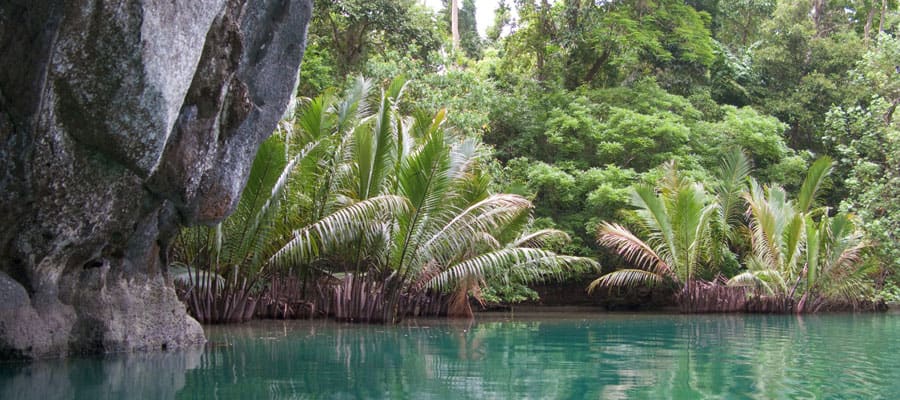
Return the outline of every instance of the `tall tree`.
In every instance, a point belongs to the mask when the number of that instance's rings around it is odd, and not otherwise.
[[[454,50],[462,52],[468,57],[474,59],[479,59],[481,56],[482,45],[480,36],[477,29],[476,14],[476,6],[474,0],[443,0],[444,7],[441,12],[442,18],[450,27],[452,45]]]
[[[314,10],[314,22],[310,25],[309,42],[314,51],[326,51],[332,58],[331,63],[338,81],[350,74],[360,72],[361,67],[368,59],[373,52],[385,53],[389,50],[394,50],[405,56],[421,60],[428,60],[431,52],[439,49],[440,43],[438,31],[432,22],[431,11],[426,9],[416,0],[316,0]]]
[[[815,3],[820,8],[817,17],[813,18],[813,5],[807,0],[787,0],[778,3],[772,18],[765,22],[760,43],[752,51],[754,73],[761,77],[750,89],[755,95],[752,101],[763,109],[789,125],[787,136],[790,145],[795,148],[822,151],[822,142],[818,136],[824,121],[822,117],[833,104],[852,102],[859,98],[861,90],[847,83],[847,72],[854,67],[864,48],[861,38],[855,33],[853,21],[845,17],[845,13],[856,11],[834,3]]]
[[[459,19],[459,0],[451,0],[451,28],[452,44],[454,51],[459,51],[460,49]]]
[[[507,50],[515,57],[526,56],[533,61],[535,77],[540,81],[559,80],[570,90],[581,85],[610,86],[634,80],[649,73],[655,73],[664,85],[677,87],[680,92],[688,93],[690,84],[705,75],[705,70],[713,61],[713,44],[708,27],[709,15],[696,10],[682,1],[666,0],[655,2],[597,2],[573,0],[551,4],[545,0],[522,0],[518,2],[520,21],[516,31],[507,43]]]
[[[771,17],[776,5],[776,0],[725,0],[718,2],[713,21],[713,33],[716,39],[727,47],[733,52],[738,53],[746,52],[752,44],[758,40],[762,32],[762,22]]]
[[[500,0],[495,11],[493,24],[487,28],[486,35],[490,41],[497,41],[503,33],[504,29],[511,24],[512,20],[511,11],[510,7],[505,0]]]

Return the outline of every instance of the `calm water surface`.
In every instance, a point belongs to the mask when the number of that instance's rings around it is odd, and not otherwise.
[[[0,364],[0,399],[119,399],[216,398],[220,399],[307,398],[513,399],[728,398],[836,398],[898,398],[900,387],[900,315],[879,314],[806,316],[712,315],[691,316],[668,315],[577,313],[481,316],[472,321],[417,320],[397,326],[354,325],[320,321],[263,321],[235,327],[208,327],[209,346],[169,353],[118,355],[23,364]]]

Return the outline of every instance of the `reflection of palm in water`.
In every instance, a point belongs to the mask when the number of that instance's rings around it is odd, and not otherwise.
[[[462,319],[460,320],[454,320],[450,325],[457,343],[458,353],[459,360],[481,360],[485,355],[485,349],[482,348],[482,344],[486,330],[472,330],[475,323],[474,319]]]

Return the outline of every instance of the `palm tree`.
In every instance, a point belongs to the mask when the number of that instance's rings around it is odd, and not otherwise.
[[[289,231],[288,221],[280,217],[282,206],[289,202],[286,188],[296,166],[304,160],[317,145],[311,142],[303,150],[292,157],[288,157],[282,135],[276,135],[262,143],[252,166],[247,185],[234,213],[222,222],[213,227],[193,227],[183,230],[176,240],[170,273],[180,287],[189,312],[201,323],[241,322],[251,318],[263,283],[272,272],[268,259]]]
[[[405,80],[397,79],[381,95],[374,113],[361,106],[334,107],[332,111],[340,117],[345,109],[363,110],[345,125],[335,154],[327,212],[318,220],[294,231],[290,239],[270,258],[272,264],[284,267],[310,263],[318,259],[341,260],[333,264],[334,272],[347,272],[343,283],[337,290],[335,306],[340,318],[393,321],[406,312],[403,302],[418,298],[431,291],[462,293],[465,298],[476,283],[493,276],[507,276],[512,273],[531,281],[568,268],[597,266],[592,260],[559,256],[551,252],[528,246],[542,234],[524,236],[522,242],[498,240],[531,211],[531,203],[522,197],[506,194],[491,194],[488,189],[490,181],[480,167],[484,153],[479,142],[471,138],[458,138],[444,129],[444,110],[432,115],[417,113],[410,117],[400,115],[397,105],[405,87]],[[357,99],[366,99],[365,90],[372,85],[358,84]]]
[[[804,216],[788,198],[786,191],[779,186],[762,187],[755,180],[751,180],[750,189],[744,196],[748,207],[747,213],[750,220],[749,229],[751,241],[751,253],[746,265],[747,271],[737,275],[728,282],[732,285],[753,286],[773,295],[789,296],[793,283],[797,280],[802,268],[801,260],[804,240]]]
[[[828,211],[812,207],[831,170],[831,159],[824,157],[816,161],[810,168],[802,186],[796,202],[789,199],[786,191],[778,185],[763,187],[754,180],[750,181],[750,189],[744,196],[747,205],[752,253],[747,265],[748,271],[733,277],[729,283],[737,285],[753,285],[772,295],[792,297],[795,293],[806,268],[803,262],[804,248],[806,244],[806,223],[815,214],[827,213]]]
[[[202,322],[237,322],[251,317],[257,298],[275,272],[299,274],[305,289],[308,280],[323,274],[344,279],[333,299],[344,298],[342,315],[348,319],[393,321],[430,293],[453,293],[468,314],[468,295],[491,279],[512,279],[528,282],[561,274],[564,270],[596,267],[594,260],[562,256],[539,248],[543,238],[561,236],[557,231],[528,232],[522,222],[530,219],[532,204],[520,196],[489,193],[490,180],[481,166],[485,153],[477,139],[455,137],[444,128],[445,110],[432,115],[418,112],[411,116],[401,116],[397,107],[407,82],[396,78],[379,97],[372,98],[370,81],[359,78],[341,100],[329,93],[305,101],[294,119],[282,123],[281,133],[264,143],[257,156],[246,189],[235,213],[216,227],[186,229],[179,239],[173,271],[185,285],[184,296],[192,313]]]
[[[872,287],[867,278],[868,270],[862,261],[863,251],[868,245],[862,232],[857,228],[851,215],[846,213],[840,213],[832,217],[823,216],[817,225],[809,216],[806,221],[807,236],[806,257],[806,291],[798,302],[797,312],[817,311],[831,301],[846,302],[856,307],[860,299],[870,298]]]
[[[867,245],[849,214],[841,213],[832,217],[828,216],[828,209],[815,207],[816,198],[831,172],[831,159],[823,157],[813,163],[795,201],[790,200],[785,190],[777,185],[763,187],[751,179],[750,190],[743,196],[747,202],[752,253],[746,264],[747,270],[728,281],[730,285],[755,287],[767,295],[782,299],[779,306],[799,312],[818,310],[829,302],[845,302],[855,306],[859,299],[866,294],[870,286],[864,283],[865,270],[862,261],[862,251]]]
[[[664,166],[666,174],[657,190],[648,186],[639,186],[633,189],[631,203],[636,209],[640,227],[648,239],[643,240],[626,228],[618,224],[605,222],[598,228],[598,243],[603,246],[610,247],[634,267],[611,272],[593,281],[587,289],[591,292],[599,287],[664,286],[676,289],[688,289],[697,271],[711,260],[710,226],[718,208],[714,198],[706,193],[702,185],[689,182],[680,177],[673,162]]]
[[[737,266],[738,262],[735,253],[743,254],[745,245],[744,234],[746,224],[745,219],[745,203],[742,196],[748,189],[748,179],[752,171],[752,163],[750,158],[742,148],[735,147],[725,153],[721,160],[718,168],[713,171],[714,180],[711,185],[718,207],[711,234],[713,244],[720,244],[712,249],[715,263],[724,267]]]

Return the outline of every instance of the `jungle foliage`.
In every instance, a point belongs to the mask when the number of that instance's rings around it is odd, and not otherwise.
[[[230,236],[228,221],[200,237],[211,244],[263,252],[217,269],[190,269],[213,265],[214,253],[185,269],[208,281],[241,282],[228,272],[257,264],[252,270],[291,275],[312,291],[311,282],[378,276],[379,285],[397,285],[398,300],[420,286],[502,302],[536,297],[523,283],[561,270],[552,263],[520,275],[475,262],[501,263],[486,254],[515,254],[519,261],[563,253],[588,258],[604,266],[595,288],[647,282],[682,289],[697,281],[791,299],[793,309],[816,310],[829,299],[853,302],[874,297],[885,282],[890,289],[900,260],[900,174],[900,140],[894,111],[900,102],[900,41],[896,37],[900,14],[896,1],[707,0],[671,1],[501,0],[485,38],[478,35],[474,1],[460,1],[461,50],[451,49],[449,11],[429,9],[418,1],[316,1],[298,90],[303,106],[288,117],[276,139],[285,150],[281,166],[296,163],[281,193],[267,186],[262,193],[282,196],[267,246],[248,246]],[[483,214],[495,219],[477,226],[483,237],[445,227]],[[530,232],[539,236],[542,250],[521,245]],[[248,286],[263,291],[268,277]],[[251,180],[247,193],[261,193]],[[568,278],[583,269],[570,265]]]

